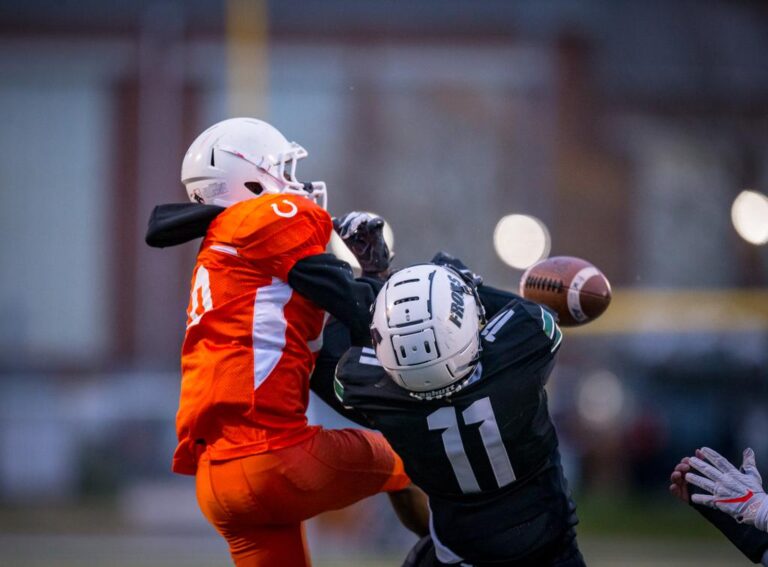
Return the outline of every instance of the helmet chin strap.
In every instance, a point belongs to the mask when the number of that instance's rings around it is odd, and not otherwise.
[[[479,380],[482,375],[482,365],[479,361],[477,364],[466,376],[447,386],[439,389],[422,392],[409,391],[410,396],[423,401],[427,401],[445,398],[450,396]]]

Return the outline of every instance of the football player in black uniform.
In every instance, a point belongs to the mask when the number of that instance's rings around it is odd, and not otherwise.
[[[459,565],[533,567],[585,565],[575,541],[576,514],[560,464],[556,432],[548,414],[545,386],[563,335],[549,310],[515,295],[482,285],[458,260],[440,254],[433,260],[451,267],[430,264],[411,267],[396,273],[378,294],[371,329],[374,347],[349,347],[349,336],[339,323],[328,325],[312,381],[314,391],[356,422],[380,430],[403,459],[409,476],[428,494],[431,511],[431,535],[421,539],[406,559],[405,566]],[[376,231],[355,230],[374,241]],[[329,400],[332,389],[337,399]]]

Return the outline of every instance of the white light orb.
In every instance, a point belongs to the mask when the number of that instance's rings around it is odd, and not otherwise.
[[[528,215],[514,214],[505,216],[497,223],[494,233],[494,245],[496,252],[503,262],[512,267],[523,270],[549,255],[551,243],[549,231],[539,219]]]
[[[347,262],[355,269],[360,269],[359,263],[352,253],[347,247],[335,231],[333,231],[331,236],[330,245],[330,251],[340,259]],[[384,223],[383,232],[384,238],[389,248],[390,252],[394,250],[394,237],[393,232],[389,224],[385,219]],[[365,211],[375,215],[377,213],[372,213]]]
[[[625,398],[623,386],[617,376],[608,371],[601,371],[587,377],[581,384],[577,396],[577,410],[582,419],[597,426],[605,426],[615,423],[621,417],[625,404]]]
[[[768,242],[768,197],[758,191],[744,190],[734,200],[731,210],[731,218],[736,231],[746,241],[756,245],[761,245]]]

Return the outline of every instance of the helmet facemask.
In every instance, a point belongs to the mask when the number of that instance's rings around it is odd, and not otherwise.
[[[269,156],[255,157],[225,144],[216,144],[213,149],[227,153],[247,162],[256,167],[255,179],[245,183],[259,183],[263,189],[264,194],[284,193],[297,195],[311,199],[324,209],[327,209],[327,200],[326,183],[319,181],[304,183],[299,181],[296,177],[297,161],[308,156],[308,152],[298,144],[292,141],[290,150],[279,155],[273,161]]]

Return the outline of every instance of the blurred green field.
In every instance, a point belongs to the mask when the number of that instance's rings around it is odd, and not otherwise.
[[[10,567],[222,567],[230,565],[225,552],[217,543],[175,536],[150,537],[122,536],[107,538],[48,537],[41,535],[36,537],[0,536],[0,564]],[[724,541],[665,541],[641,538],[636,539],[583,537],[581,546],[588,565],[598,567],[732,567],[751,564]],[[316,549],[314,567],[391,567],[400,565],[402,556],[381,557],[353,556],[330,557]]]
[[[0,565],[12,567],[214,567],[231,565],[224,542],[211,531],[188,533],[145,533],[121,526],[107,506],[93,506],[89,508],[65,509],[0,509]],[[673,567],[730,567],[751,564],[694,511],[667,498],[647,499],[603,495],[578,498],[581,523],[578,530],[581,547],[588,564],[594,567],[639,567],[650,566]],[[407,550],[386,556],[352,555],[325,547],[313,540],[312,547],[315,567],[382,567],[399,565]]]

